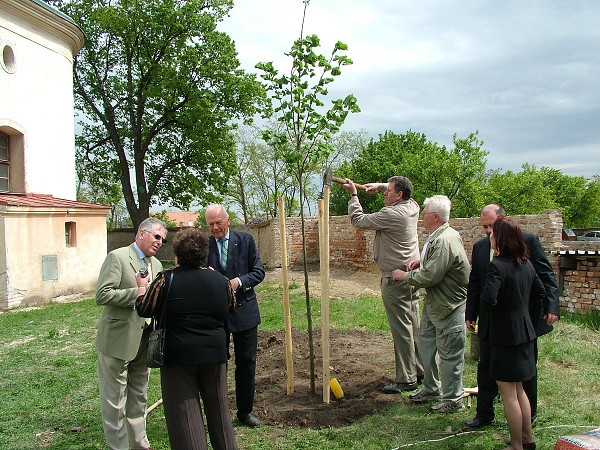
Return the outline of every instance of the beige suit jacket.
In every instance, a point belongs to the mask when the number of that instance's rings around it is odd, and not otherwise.
[[[134,307],[138,292],[136,278],[136,274],[143,265],[132,243],[130,246],[116,249],[110,252],[105,259],[99,274],[96,292],[96,305],[104,306],[99,323],[96,341],[98,350],[108,356],[128,361],[133,360],[137,355],[145,322],[144,318],[139,317]],[[157,258],[151,257],[152,276],[154,276],[164,269]]]

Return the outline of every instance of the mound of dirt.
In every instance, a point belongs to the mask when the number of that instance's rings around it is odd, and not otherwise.
[[[308,334],[304,332],[292,331],[292,349],[294,372],[294,390],[292,395],[287,396],[287,378],[284,336],[283,332],[271,333],[259,332],[259,343],[254,413],[265,423],[285,427],[337,427],[356,422],[383,409],[392,402],[398,402],[397,396],[384,394],[380,388],[392,381],[386,374],[393,375],[394,369],[393,345],[390,335],[365,333],[359,331],[345,332],[330,330],[330,376],[337,378],[343,390],[344,397],[338,400],[331,392],[329,404],[323,402],[322,357],[320,330],[314,331],[315,376],[315,394],[311,393],[310,380]],[[231,404],[233,411],[236,404]]]
[[[283,330],[273,333],[261,331],[259,325],[259,335],[254,412],[263,423],[284,427],[340,427],[359,421],[386,408],[390,403],[399,401],[398,396],[385,394],[380,389],[390,383],[395,373],[393,345],[390,333],[365,333],[360,331],[344,332],[331,329],[330,334],[330,376],[338,379],[345,396],[339,400],[330,392],[330,403],[323,403],[321,329],[314,329],[315,393],[311,393],[308,334],[296,330],[292,331],[292,346],[294,381],[293,394],[288,396],[284,334]],[[330,274],[330,294],[332,298],[356,298],[362,295],[380,295],[379,281],[381,275],[371,272],[351,272],[333,269]],[[299,271],[289,271],[290,292],[304,291],[304,273]],[[319,272],[310,272],[308,281],[311,295],[321,291],[321,281]],[[265,283],[281,283],[281,269],[267,272]],[[235,396],[232,389],[230,397],[231,410],[235,412]]]

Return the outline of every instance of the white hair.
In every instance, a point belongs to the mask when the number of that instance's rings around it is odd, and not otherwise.
[[[210,204],[210,205],[206,207],[205,214],[206,217],[209,213],[218,212],[219,215],[223,216],[228,217],[228,214],[224,206],[220,204]]]
[[[441,221],[444,223],[448,222],[450,214],[451,206],[451,201],[447,196],[443,195],[435,195],[425,199],[424,204],[425,207],[429,206],[429,212],[433,212],[437,213]]]

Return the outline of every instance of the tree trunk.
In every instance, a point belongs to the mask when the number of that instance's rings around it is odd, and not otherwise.
[[[307,258],[306,237],[305,228],[304,205],[304,190],[301,177],[298,177],[299,181],[300,205],[301,224],[303,256],[304,278],[305,294],[307,317],[307,321],[309,344],[309,357],[310,379],[310,386],[312,395],[316,393],[315,384],[314,351],[314,341],[312,325],[312,317],[310,301],[308,265]]]

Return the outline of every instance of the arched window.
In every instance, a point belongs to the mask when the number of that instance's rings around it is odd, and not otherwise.
[[[5,134],[0,132],[0,192],[9,192],[10,183],[9,178],[10,159],[9,158],[10,154],[9,147],[9,136]]]
[[[24,149],[24,136],[14,128],[4,126],[0,122],[0,192],[7,193],[25,193]]]

